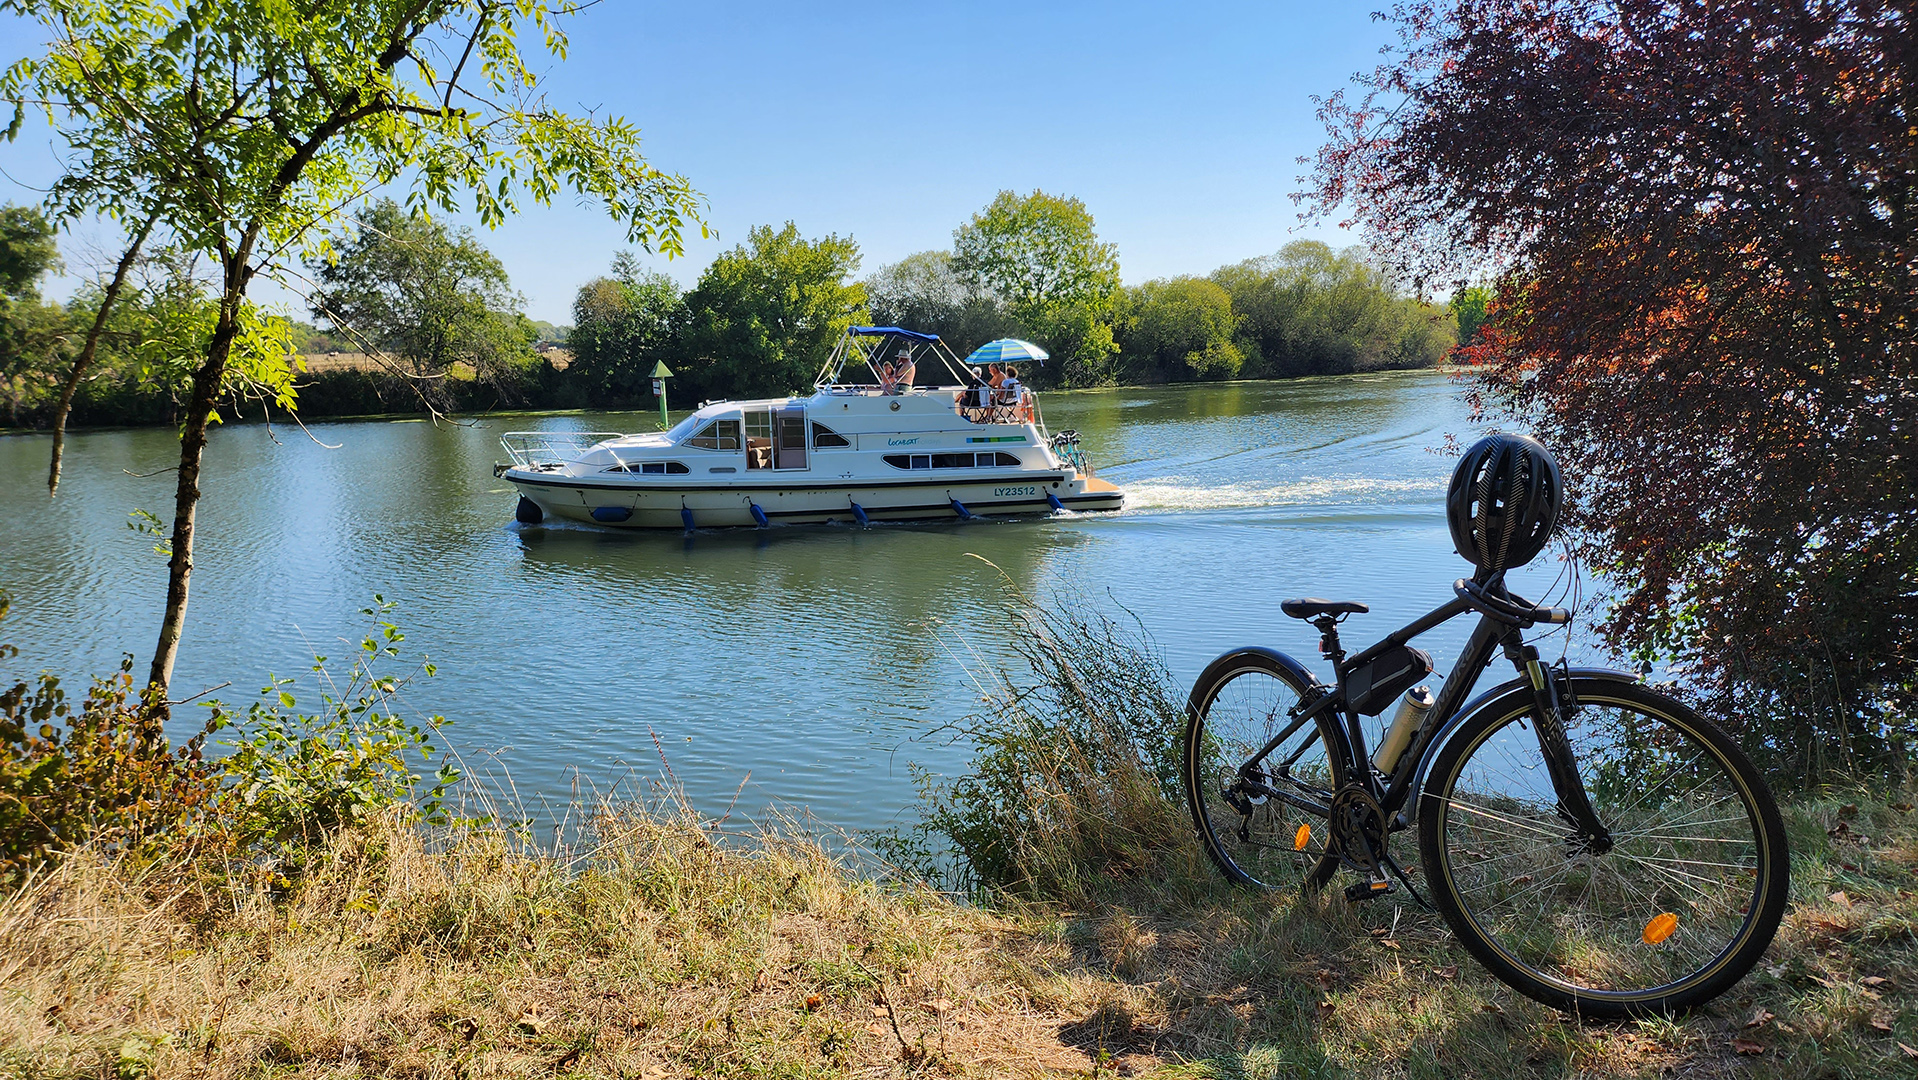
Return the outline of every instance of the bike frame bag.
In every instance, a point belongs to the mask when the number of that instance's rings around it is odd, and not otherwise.
[[[1423,650],[1408,646],[1399,646],[1356,668],[1347,675],[1345,682],[1348,705],[1359,715],[1373,716],[1380,714],[1401,694],[1434,670],[1433,659]]]

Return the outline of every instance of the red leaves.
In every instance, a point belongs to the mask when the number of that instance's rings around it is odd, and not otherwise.
[[[1907,273],[1918,262],[1917,133],[1903,113],[1915,48],[1907,26],[1869,2],[1848,13],[1842,35],[1818,19],[1789,19],[1763,0],[1687,5],[1454,0],[1411,5],[1398,16],[1405,42],[1397,59],[1358,81],[1374,93],[1403,85],[1407,99],[1391,113],[1333,98],[1325,118],[1368,119],[1362,127],[1332,127],[1316,173],[1319,206],[1335,195],[1357,209],[1371,239],[1407,269],[1442,280],[1459,266],[1490,266],[1499,283],[1493,323],[1457,356],[1471,368],[1476,406],[1516,419],[1557,450],[1572,491],[1572,545],[1613,582],[1618,607],[1602,629],[1618,647],[1678,659],[1695,687],[1724,701],[1723,719],[1764,724],[1768,742],[1858,768],[1884,753],[1882,713],[1913,707],[1902,657],[1918,654],[1918,623],[1897,617],[1918,570],[1918,471],[1918,299]]]

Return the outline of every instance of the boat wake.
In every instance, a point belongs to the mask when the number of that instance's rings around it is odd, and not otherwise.
[[[1272,483],[1208,483],[1195,478],[1168,476],[1123,483],[1127,511],[1181,511],[1324,505],[1348,506],[1357,503],[1392,503],[1423,499],[1443,494],[1445,477],[1410,479],[1377,479],[1361,477],[1310,478]]]

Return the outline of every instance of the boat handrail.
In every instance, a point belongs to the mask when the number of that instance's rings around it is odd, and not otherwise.
[[[501,445],[518,466],[546,463],[569,463],[578,459],[583,451],[601,442],[624,437],[622,432],[589,432],[558,430],[505,432],[500,439]]]

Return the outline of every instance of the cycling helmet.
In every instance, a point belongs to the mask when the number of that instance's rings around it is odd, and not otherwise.
[[[1483,438],[1465,451],[1453,475],[1447,498],[1448,525],[1458,553],[1487,574],[1527,564],[1542,551],[1555,526],[1564,499],[1561,474],[1552,453],[1538,441],[1522,435],[1498,434]]]

